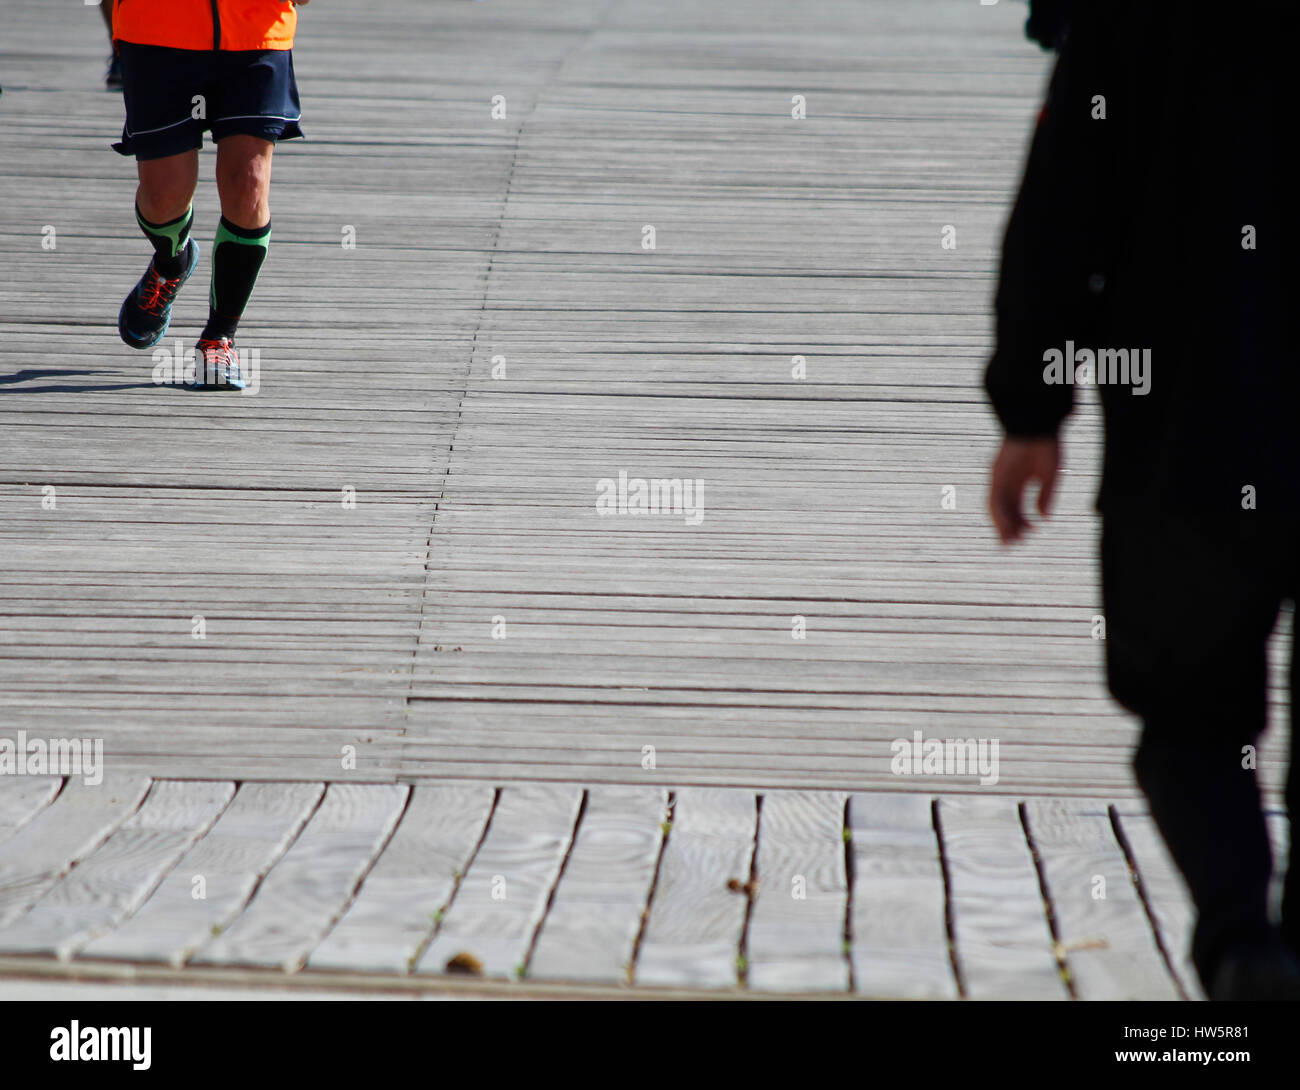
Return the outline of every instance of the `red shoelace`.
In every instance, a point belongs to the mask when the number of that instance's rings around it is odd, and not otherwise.
[[[140,295],[140,307],[150,314],[156,314],[170,304],[180,283],[180,277],[169,279],[161,276],[151,264],[148,271],[147,278]]]
[[[226,338],[220,339],[199,339],[197,349],[202,355],[205,361],[217,363],[238,363],[238,356],[232,341]]]

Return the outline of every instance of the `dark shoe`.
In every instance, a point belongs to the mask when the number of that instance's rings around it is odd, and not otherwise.
[[[152,259],[144,276],[123,302],[119,315],[118,328],[122,341],[134,349],[149,349],[162,338],[169,326],[172,306],[176,293],[190,276],[199,263],[199,245],[192,238],[187,241],[186,251],[187,262],[181,275],[172,279],[160,276]]]
[[[1214,1001],[1300,1001],[1300,963],[1279,938],[1268,943],[1240,944],[1229,947],[1219,962],[1208,997]]]
[[[200,339],[195,349],[195,376],[192,388],[206,390],[244,390],[248,385],[241,373],[237,352],[230,338],[224,337],[219,339]]]

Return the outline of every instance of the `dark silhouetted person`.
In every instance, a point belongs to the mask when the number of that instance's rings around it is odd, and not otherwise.
[[[1037,482],[1039,514],[1048,515],[1062,457],[1057,431],[1072,408],[1075,385],[1096,384],[1104,414],[1101,562],[1110,692],[1143,723],[1133,767],[1156,822],[1189,887],[1199,914],[1191,954],[1207,993],[1214,999],[1300,999],[1300,837],[1294,835],[1279,927],[1267,915],[1272,857],[1256,779],[1254,747],[1266,723],[1266,642],[1283,605],[1300,594],[1300,361],[1297,357],[1297,229],[1289,147],[1297,102],[1291,54],[1298,18],[1294,2],[1245,0],[1208,18],[1199,8],[1147,0],[1056,1],[1031,16],[1029,33],[1060,52],[1005,237],[997,302],[997,343],[985,384],[1006,436],[991,472],[990,512],[1003,542],[1015,541],[1031,526],[1021,509],[1026,486]],[[1300,812],[1300,779],[1293,759],[1285,797],[1291,815]],[[1292,655],[1292,734],[1295,739],[1300,656]]]

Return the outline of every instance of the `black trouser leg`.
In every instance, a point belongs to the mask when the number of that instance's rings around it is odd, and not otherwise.
[[[1106,518],[1102,547],[1103,592],[1107,622],[1107,666],[1111,693],[1143,720],[1143,733],[1134,761],[1137,778],[1172,857],[1184,876],[1199,914],[1191,953],[1208,991],[1219,956],[1229,944],[1266,938],[1271,855],[1255,772],[1242,747],[1254,745],[1266,722],[1266,645],[1283,597],[1279,542],[1254,524],[1210,529],[1163,515]]]
[[[1242,767],[1243,757],[1238,739],[1216,740],[1207,737],[1186,718],[1168,721],[1146,720],[1134,763],[1138,781],[1147,798],[1153,818],[1173,858],[1186,880],[1198,913],[1192,948],[1192,958],[1207,990],[1219,955],[1230,942],[1266,941],[1268,934],[1268,896],[1272,859],[1255,772]]]

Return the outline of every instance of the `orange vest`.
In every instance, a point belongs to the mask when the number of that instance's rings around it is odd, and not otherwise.
[[[113,39],[131,43],[191,50],[287,50],[292,48],[297,16],[295,5],[284,0],[113,0]]]

